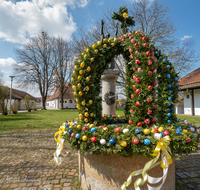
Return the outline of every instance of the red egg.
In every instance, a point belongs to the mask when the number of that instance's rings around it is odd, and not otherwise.
[[[97,138],[96,137],[92,137],[91,140],[94,144],[97,140]]]
[[[133,70],[135,73],[136,70],[133,66]]]
[[[140,122],[138,122],[137,125],[138,127],[142,127],[142,123]]]
[[[131,36],[131,33],[129,31],[128,36]]]
[[[148,63],[147,65],[150,66],[152,65],[152,59],[151,61],[149,58]]]
[[[134,39],[133,40],[132,38],[131,43],[134,44]]]
[[[153,90],[152,89],[152,86],[150,84],[148,87],[149,91]]]
[[[136,101],[136,106],[139,107],[141,106],[141,103],[138,101]]]
[[[75,133],[71,133],[71,134],[72,139],[75,135]]]
[[[152,122],[156,122],[157,120],[157,118],[155,116],[152,120]]]
[[[157,73],[157,69],[155,67],[153,70],[153,73]]]
[[[140,79],[138,78],[135,79],[136,83],[140,83]]]
[[[143,39],[141,40],[146,41],[146,37],[145,36],[141,38]]]
[[[134,55],[130,55],[130,57],[133,61],[134,58]]]
[[[159,132],[157,128],[154,128],[154,130],[157,134]]]
[[[154,109],[157,109],[159,107],[157,103],[154,107]]]
[[[134,81],[136,78],[136,76],[134,74],[133,77]]]
[[[154,58],[154,61],[157,62],[157,58]]]
[[[152,114],[152,110],[150,109],[148,110],[147,111],[147,115],[151,115]]]
[[[143,35],[143,33],[141,33],[139,34]]]
[[[116,132],[116,133],[121,131],[121,128],[119,126],[117,129],[116,127],[114,131]]]
[[[133,121],[131,120],[129,120],[129,124],[133,124]]]
[[[145,119],[144,123],[145,121],[145,124],[149,124],[150,122],[150,120],[149,119]]]
[[[115,115],[112,115],[112,118],[115,118]]]
[[[132,93],[131,98],[134,98],[134,94],[133,95]]]
[[[136,49],[135,54],[138,54],[140,52],[137,50]]]
[[[132,86],[134,90],[136,87],[136,85],[135,85]]]
[[[165,130],[167,131],[164,131],[164,135],[167,136],[169,135],[169,131]]]
[[[135,35],[137,35],[138,31],[135,31]]]
[[[129,37],[130,41],[132,38],[130,35]]]
[[[142,72],[142,68],[140,66],[137,70],[139,73]]]
[[[87,129],[87,127],[83,127],[82,130],[83,131]]]
[[[135,43],[134,45],[135,49],[138,45],[139,47],[138,43]]]
[[[133,141],[132,139],[133,144],[138,144],[139,142],[139,141],[136,137]]]
[[[132,49],[130,47],[129,52],[132,52]]]
[[[140,65],[140,60],[137,59],[135,62],[137,65]]]
[[[144,42],[143,47],[147,47],[147,43],[145,43]]]
[[[154,51],[151,51],[150,55],[151,53],[151,56],[154,56]]]
[[[150,55],[150,51],[147,51],[146,54],[147,57],[151,56]]]
[[[103,128],[103,126],[101,125],[97,128]]]
[[[158,85],[158,82],[156,81],[154,81],[153,85],[156,86]]]
[[[132,109],[130,109],[130,113],[133,113],[135,111]]]
[[[152,102],[153,99],[151,98],[153,97],[149,97],[147,100],[148,103]]]
[[[148,71],[147,74],[150,76],[152,76],[152,71]]]
[[[138,89],[136,91],[137,96],[138,95],[139,95],[141,91]]]
[[[186,141],[188,144],[191,140],[191,138],[189,137],[187,137]]]

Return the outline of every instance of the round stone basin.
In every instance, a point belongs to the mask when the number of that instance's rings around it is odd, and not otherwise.
[[[143,168],[144,166],[150,159],[146,158],[145,156],[139,157],[135,155],[131,158],[125,158],[120,155],[116,154],[108,154],[98,155],[94,154],[88,155],[81,155],[79,152],[79,179],[83,190],[121,190],[122,185],[127,179],[132,172]],[[175,161],[173,158],[173,163],[169,167],[167,176],[166,180],[161,189],[162,190],[175,190]],[[158,165],[152,169],[147,172],[151,177],[163,177],[163,170],[160,165]],[[128,190],[134,190],[134,182],[143,175],[139,175],[132,178],[132,182],[129,187],[125,188]],[[141,190],[148,190],[147,186],[145,183],[143,186],[139,186]],[[156,186],[162,183],[160,181]],[[155,186],[154,184],[150,186]]]

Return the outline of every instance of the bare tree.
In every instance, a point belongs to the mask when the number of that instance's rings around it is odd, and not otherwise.
[[[55,52],[54,50],[55,61],[57,69],[54,75],[54,85],[57,90],[58,88],[60,93],[61,99],[61,109],[63,109],[63,105],[64,95],[70,85],[66,85],[66,83],[71,81],[71,79],[74,59],[73,61],[74,56],[71,60],[71,54],[70,47],[69,43],[68,43],[60,37],[59,37],[55,39],[55,47],[54,45]]]
[[[7,107],[9,96],[9,88],[5,86],[4,85],[3,74],[0,69],[0,111],[2,114],[3,115],[7,115]]]
[[[14,65],[14,69],[16,73],[17,77],[17,81],[21,87],[32,87],[39,89],[42,99],[42,109],[46,109],[45,105],[48,93],[49,92],[51,91],[53,87],[52,82],[53,84],[53,74],[54,74],[56,70],[56,66],[54,52],[54,47],[55,39],[50,37],[49,36],[47,32],[42,31],[34,37],[29,40],[22,49],[18,48],[13,50],[17,54],[18,63]]]
[[[151,36],[156,46],[157,46],[166,53],[168,53],[169,57],[171,61],[175,66],[176,71],[180,73],[180,76],[183,76],[191,70],[193,64],[199,60],[199,57],[195,55],[195,51],[192,47],[188,45],[188,42],[183,42],[177,38],[176,33],[178,27],[175,27],[173,23],[169,14],[170,12],[170,7],[161,0],[153,0],[155,1],[147,0],[139,0],[137,1],[133,1],[133,4],[132,8],[129,8],[130,15],[134,18],[135,22],[135,27],[128,28],[131,30],[139,30],[146,34]],[[82,28],[78,30],[80,36],[73,36],[72,40],[73,44],[73,51],[76,50],[76,53],[81,53],[88,46],[92,45],[96,41],[101,39],[100,31],[101,25],[101,20],[97,20],[94,26],[91,30],[87,31]],[[118,56],[115,60],[117,64],[116,63],[116,67],[122,71],[118,79],[117,83],[120,90],[119,93],[124,94],[126,84],[125,77],[125,63],[122,57]],[[113,11],[117,10],[108,10],[104,15],[103,19],[104,21],[104,31],[105,33],[109,32],[111,35],[111,37],[114,37],[114,32],[116,28],[117,22],[112,19]],[[120,32],[120,25],[119,30]]]

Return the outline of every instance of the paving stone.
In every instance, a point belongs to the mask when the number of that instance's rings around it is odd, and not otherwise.
[[[177,175],[182,178],[189,178],[184,174],[182,173],[184,172],[176,172],[176,176]]]
[[[185,174],[190,177],[195,178],[193,177],[198,177],[200,175],[192,171],[189,172],[182,172]]]

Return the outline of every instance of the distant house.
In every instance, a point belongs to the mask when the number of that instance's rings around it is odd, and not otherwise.
[[[200,115],[200,68],[199,68],[194,71],[190,73],[181,79],[179,81],[179,90],[184,91],[184,114],[195,115]]]
[[[29,95],[32,100],[36,101],[36,98],[32,96],[26,92],[15,89],[12,89],[11,102],[11,106],[15,101],[19,102],[19,106],[20,104],[19,108],[20,110],[25,109],[23,106],[23,100],[27,94],[28,95]],[[8,101],[8,105],[6,106],[10,107],[10,98],[6,101]]]
[[[63,108],[65,109],[69,109],[76,108],[76,103],[73,92],[75,91],[73,90],[71,85],[68,83],[66,83],[65,86],[66,90],[64,94],[63,101]],[[60,91],[58,88],[55,93],[48,99],[47,100],[47,106],[57,109],[60,109],[61,107],[61,96]]]

